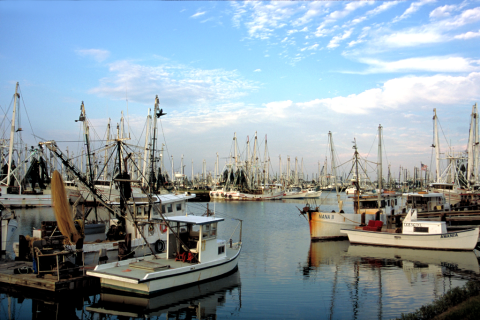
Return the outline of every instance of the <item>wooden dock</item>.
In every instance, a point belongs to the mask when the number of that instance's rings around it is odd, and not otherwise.
[[[63,279],[58,279],[57,275],[49,274],[45,274],[42,278],[37,278],[37,274],[33,273],[27,273],[29,269],[33,269],[33,262],[15,261],[10,261],[6,262],[0,262],[0,283],[46,291],[58,293],[62,293],[76,291],[79,289],[86,289],[91,290],[100,288],[100,283],[98,278],[81,275],[74,277],[70,277]],[[16,275],[14,272],[15,268],[21,272]]]

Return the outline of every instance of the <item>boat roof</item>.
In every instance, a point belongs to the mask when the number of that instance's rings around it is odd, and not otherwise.
[[[359,196],[359,200],[378,200],[378,193],[368,193],[364,194],[360,194]],[[381,196],[382,200],[383,199],[391,197],[398,197],[402,195],[399,193],[382,193]],[[353,198],[357,199],[358,197],[358,195],[350,195],[352,196],[348,196],[348,198]]]
[[[181,222],[189,224],[202,225],[208,224],[216,222],[224,221],[224,218],[211,217],[197,216],[173,216],[169,217],[165,217],[165,221],[166,220],[174,222]]]
[[[405,193],[402,195],[409,197],[423,197],[427,198],[434,197],[444,197],[443,193]]]
[[[186,200],[191,199],[196,197],[196,194],[189,193],[185,192],[186,193],[173,194],[175,193],[167,194],[155,195],[151,195],[152,201],[154,203],[168,204]],[[147,195],[135,194],[133,200],[137,205],[148,204],[149,200]],[[117,205],[121,204],[120,203],[120,199],[116,198],[111,204]]]
[[[157,195],[157,196],[163,204],[165,204],[179,201],[191,199],[196,197],[196,194],[188,193],[190,192],[187,192],[183,193],[179,193],[177,194],[173,193],[169,194],[165,194]]]

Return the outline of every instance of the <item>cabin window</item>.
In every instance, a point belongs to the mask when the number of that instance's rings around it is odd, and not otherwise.
[[[218,253],[219,255],[224,253],[225,251],[225,246],[223,245],[221,246],[219,246],[218,249]]]
[[[390,200],[391,199],[387,200],[387,206],[390,206]]]
[[[173,206],[174,205],[171,204],[167,205],[167,211],[168,213],[172,213],[173,211]]]
[[[166,213],[165,209],[165,205],[162,205],[162,213]]]
[[[176,210],[178,211],[182,211],[182,205],[183,204],[179,203],[177,204],[176,205]]]
[[[217,228],[217,223],[210,223],[212,224],[207,224],[203,226],[202,237],[203,239],[207,239],[216,238],[217,232],[216,234]]]
[[[360,204],[360,208],[365,209],[379,208],[378,207],[378,201],[376,200],[374,201],[361,201]]]
[[[142,216],[143,212],[142,207],[136,207],[137,211],[137,216]]]
[[[414,227],[414,232],[424,233],[428,233],[429,232],[429,228],[427,227]]]
[[[397,199],[395,199],[395,207],[397,204]]]

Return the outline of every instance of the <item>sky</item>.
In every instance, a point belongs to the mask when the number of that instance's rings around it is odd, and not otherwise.
[[[426,1],[287,1],[274,2],[252,1],[82,2],[18,2],[0,1],[0,101],[3,135],[8,134],[16,82],[20,82],[22,138],[32,146],[42,140],[56,140],[61,148],[77,154],[82,146],[81,123],[77,122],[83,100],[93,136],[99,141],[104,139],[108,120],[115,128],[123,113],[131,145],[144,145],[146,117],[158,94],[161,109],[168,114],[161,118],[159,141],[165,144],[165,166],[178,171],[183,154],[186,174],[200,172],[204,160],[208,171],[213,171],[218,152],[221,169],[233,151],[232,142],[235,133],[242,158],[246,155],[246,142],[258,134],[259,151],[263,159],[266,137],[272,172],[279,172],[279,157],[284,171],[289,156],[293,167],[296,156],[300,164],[303,158],[305,174],[316,174],[329,154],[328,132],[332,132],[338,162],[346,162],[353,154],[352,141],[356,140],[360,154],[372,161],[377,161],[379,124],[383,127],[383,172],[390,166],[393,175],[398,175],[400,167],[412,170],[422,163],[435,170],[432,116],[435,107],[439,119],[440,149],[443,154],[450,146],[455,152],[466,151],[472,106],[480,100],[480,1]]]

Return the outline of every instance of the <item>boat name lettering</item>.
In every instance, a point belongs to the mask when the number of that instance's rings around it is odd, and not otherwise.
[[[319,218],[324,219],[331,219],[330,215],[323,214],[319,214]]]
[[[442,233],[441,238],[443,238],[458,237],[458,234],[456,233],[450,233],[448,234],[443,234]]]
[[[422,224],[420,223],[404,223],[404,226],[409,227],[422,227]]]

